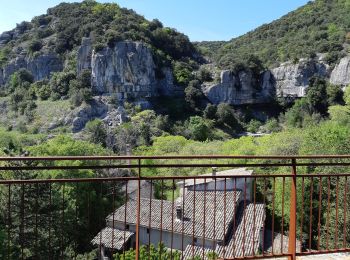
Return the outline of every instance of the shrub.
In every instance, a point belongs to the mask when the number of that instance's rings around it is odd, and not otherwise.
[[[208,119],[214,119],[216,118],[217,108],[216,106],[209,103],[206,107],[203,113],[203,116]]]
[[[262,125],[262,123],[260,121],[256,120],[254,120],[254,119],[250,121],[247,126],[247,131],[250,132],[255,133],[259,131],[259,129]]]
[[[195,117],[190,117],[188,125],[188,128],[190,132],[191,139],[199,141],[204,141],[208,139],[210,135],[210,130],[204,119],[198,116],[193,116]]]
[[[41,41],[37,40],[34,40],[30,42],[28,46],[28,49],[30,53],[34,53],[41,50],[42,46],[42,45]]]
[[[222,124],[226,124],[231,127],[233,128],[237,128],[239,125],[239,124],[234,114],[234,111],[229,104],[225,103],[222,103],[217,106],[216,118],[217,117],[219,123]]]
[[[105,147],[106,145],[106,141],[107,135],[106,130],[104,124],[101,120],[97,119],[90,121],[86,124],[86,131],[88,132],[90,141],[93,143],[98,144],[100,144]]]
[[[188,64],[184,62],[176,62],[173,64],[173,68],[174,78],[176,83],[182,86],[187,86],[192,79],[193,79],[192,70],[193,70],[191,66]]]

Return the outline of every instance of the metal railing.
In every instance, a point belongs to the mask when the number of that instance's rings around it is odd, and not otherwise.
[[[349,177],[350,155],[307,156],[103,156],[81,157],[0,157],[0,192],[1,198],[0,235],[1,259],[73,259],[96,248],[100,258],[105,256],[123,259],[130,256],[136,259],[153,259],[152,254],[159,254],[157,259],[253,259],[286,256],[293,260],[299,255],[350,251],[349,188]],[[238,174],[231,172],[221,174],[211,173],[213,167],[224,170],[241,167],[255,170],[253,175],[243,170]],[[189,175],[194,170],[198,173],[208,173],[204,176]]]

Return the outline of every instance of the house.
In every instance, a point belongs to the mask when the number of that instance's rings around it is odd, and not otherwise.
[[[255,204],[251,202],[253,178],[247,178],[253,172],[244,168],[219,172],[213,169],[213,173],[194,180],[190,179],[177,183],[180,190],[180,197],[174,201],[151,199],[149,195],[140,197],[140,211],[139,240],[141,245],[157,244],[161,241],[167,248],[182,251],[185,260],[197,255],[206,257],[208,252],[214,252],[221,257],[247,256],[255,254],[261,249],[262,241],[262,229],[265,219],[265,206],[259,202]],[[93,245],[100,246],[111,251],[119,251],[131,247],[135,247],[135,238],[137,218],[136,214],[138,205],[136,197],[130,197],[127,202],[116,210],[106,218],[106,228],[99,233],[92,241]],[[229,177],[234,175],[238,177]]]

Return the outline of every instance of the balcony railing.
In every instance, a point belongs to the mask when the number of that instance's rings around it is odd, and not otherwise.
[[[0,196],[1,201],[0,228],[0,259],[74,259],[95,249],[99,258],[134,259],[254,259],[284,256],[294,259],[301,255],[350,251],[349,173],[350,155],[328,156],[148,156],[54,157],[12,157],[0,158]]]

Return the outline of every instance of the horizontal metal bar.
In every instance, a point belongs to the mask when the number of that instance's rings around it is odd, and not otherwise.
[[[203,176],[199,175],[195,176],[160,176],[142,177],[139,179],[144,180],[150,180],[165,179],[163,180],[170,179],[182,179],[180,180],[187,179],[213,179],[242,178],[249,178],[253,179],[264,178],[280,178],[284,177],[288,178],[289,177],[293,177],[293,175],[289,174],[272,174],[274,175],[268,174],[264,174],[244,175],[231,175],[227,174],[229,175],[207,175]]]
[[[136,177],[110,177],[108,178],[82,178],[66,179],[68,178],[62,179],[43,179],[15,180],[0,180],[0,185],[9,184],[26,184],[45,183],[67,183],[88,182],[115,182],[120,181],[120,182],[124,181],[137,180],[139,179]]]
[[[92,160],[129,160],[136,159],[134,160],[143,159],[152,159],[156,160],[161,159],[181,159],[185,160],[200,159],[269,159],[276,160],[283,159],[281,160],[302,159],[350,159],[350,154],[346,155],[306,155],[284,156],[267,156],[263,155],[261,156],[243,155],[239,156],[235,155],[201,155],[171,156],[58,156],[36,157],[0,157],[0,161],[53,161],[60,160],[64,161],[85,160],[83,161]]]
[[[78,178],[70,179],[72,178],[56,179],[39,179],[17,180],[0,180],[0,184],[9,184],[30,183],[30,184],[37,183],[60,183],[65,182],[69,183],[80,182],[106,182],[123,181],[138,180],[138,177],[111,177],[109,178]],[[207,176],[162,176],[140,177],[140,180],[181,180],[205,179],[214,179],[237,178],[249,178],[253,179],[264,178],[268,178],[293,177],[289,174],[282,175],[284,174],[272,175],[260,175],[241,175]]]
[[[326,174],[313,174],[315,173],[309,174],[299,174],[295,177],[300,178],[306,178],[304,177],[308,178],[313,177],[313,178],[322,177],[343,177],[350,176],[350,172],[348,173],[342,173]]]
[[[153,164],[145,165],[147,164],[139,165],[134,164],[130,165],[95,165],[73,166],[0,166],[0,171],[11,170],[67,170],[96,169],[125,169],[148,168],[198,168],[221,167],[223,168],[228,167],[251,167],[255,168],[264,167],[290,167],[293,165],[290,163],[274,163],[268,164],[264,163],[246,164],[241,164],[229,163],[225,164],[211,163],[207,163],[203,164]],[[300,163],[295,166],[350,166],[350,163]]]
[[[234,164],[230,163],[224,164],[217,164],[213,163],[209,164],[206,164],[164,164],[136,165],[96,165],[74,166],[0,166],[0,171],[11,170],[70,170],[93,169],[124,169],[147,168],[200,168],[219,167],[223,167],[221,168],[228,167],[277,167],[290,166],[292,165],[287,163],[283,164]]]

